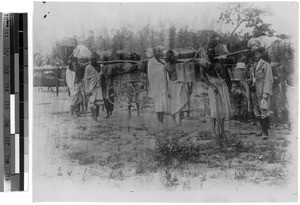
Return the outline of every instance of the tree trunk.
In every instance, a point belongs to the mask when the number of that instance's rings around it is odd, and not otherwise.
[[[230,36],[226,43],[226,48],[230,51],[228,48],[229,43],[232,37],[235,32],[244,21],[241,21],[241,22],[237,24],[237,25],[230,35]]]

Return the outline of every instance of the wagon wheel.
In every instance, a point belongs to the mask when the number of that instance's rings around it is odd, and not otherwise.
[[[115,93],[116,91],[118,101],[122,104],[127,106],[132,104],[135,100],[135,90],[132,84],[130,83],[121,83],[116,87],[115,88]]]

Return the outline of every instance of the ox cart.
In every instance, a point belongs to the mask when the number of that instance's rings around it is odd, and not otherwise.
[[[133,103],[142,100],[138,96],[142,93],[148,91],[148,84],[146,70],[148,60],[136,61],[132,61],[117,60],[111,61],[100,62],[103,66],[103,70],[104,74],[110,83],[106,91],[106,95],[109,96],[108,99],[113,105],[116,101],[124,105],[128,106],[133,104]],[[115,101],[111,99],[117,99]]]

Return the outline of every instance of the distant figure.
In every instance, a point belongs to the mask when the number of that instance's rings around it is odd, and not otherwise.
[[[167,101],[168,95],[168,79],[167,72],[165,68],[165,61],[161,59],[160,59],[162,52],[161,48],[157,47],[156,46],[153,50],[154,56],[149,60],[148,65],[148,77],[150,86],[151,94],[154,99],[155,106],[155,110],[157,114],[157,118],[159,122],[163,124],[164,117],[164,113],[169,111],[168,110],[168,99]]]
[[[225,132],[224,127],[224,121],[229,119],[231,115],[231,107],[229,93],[228,88],[224,79],[221,73],[222,66],[215,57],[215,52],[213,48],[208,47],[207,53],[209,60],[205,66],[201,65],[200,70],[202,81],[206,83],[209,87],[209,98],[212,126],[212,132],[214,137],[218,136],[219,137],[224,137]],[[217,124],[217,130],[215,129]]]
[[[106,118],[108,118],[112,116],[112,112],[114,111],[114,106],[116,94],[113,88],[113,80],[111,76],[107,75],[106,76],[105,65],[103,68],[103,72],[105,76],[105,77],[103,80],[103,90],[104,106],[107,114]]]
[[[98,121],[97,118],[98,114],[99,116],[99,111],[100,105],[102,106],[104,102],[103,98],[102,87],[102,83],[101,83],[103,76],[102,71],[100,65],[96,62],[100,59],[98,54],[94,52],[91,56],[90,58],[91,62],[86,68],[84,77],[86,93],[89,97],[90,109],[91,109],[92,117],[95,121]]]
[[[110,77],[106,76],[105,75],[105,79],[104,77],[102,83],[103,93],[104,105],[107,115],[105,118],[108,118],[112,116],[112,113],[114,109],[114,93],[113,89],[109,89],[113,86],[112,79]]]

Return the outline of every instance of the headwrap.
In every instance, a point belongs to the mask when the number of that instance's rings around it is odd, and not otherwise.
[[[90,57],[91,61],[92,59],[99,60],[100,58],[100,56],[95,52],[93,52]]]
[[[161,46],[157,46],[153,48],[153,52],[155,52],[157,50],[163,51],[163,47]]]

